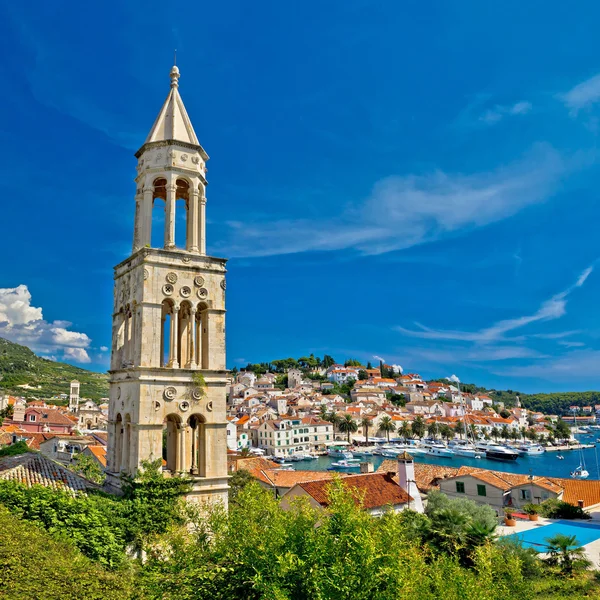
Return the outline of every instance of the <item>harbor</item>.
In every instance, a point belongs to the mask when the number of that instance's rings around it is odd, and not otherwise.
[[[548,476],[568,478],[584,462],[589,473],[587,479],[600,480],[600,467],[596,445],[591,443],[579,443],[577,444],[545,447],[543,452],[536,454],[522,454],[515,460],[495,460],[484,457],[477,458],[451,453],[436,455],[419,446],[407,449],[417,463],[423,463],[457,467],[468,466],[520,474]],[[367,447],[365,455],[365,448],[347,447],[345,451],[349,456],[333,456],[326,454],[314,457],[310,460],[303,460],[285,463],[284,468],[315,471],[337,470],[348,473],[358,472],[361,462],[370,462],[376,471],[383,461],[394,457],[393,453],[385,452],[388,444]],[[338,466],[341,461],[347,461],[347,466]],[[373,454],[379,450],[383,454]],[[401,444],[396,444],[399,450]],[[396,445],[391,442],[390,447]]]

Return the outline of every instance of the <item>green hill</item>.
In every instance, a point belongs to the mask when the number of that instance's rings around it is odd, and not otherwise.
[[[9,394],[27,397],[49,398],[62,393],[68,394],[70,381],[76,379],[81,382],[80,397],[96,400],[108,396],[108,374],[92,372],[69,364],[52,361],[38,356],[28,348],[0,338],[0,394]],[[27,385],[34,389],[18,387],[22,385]]]

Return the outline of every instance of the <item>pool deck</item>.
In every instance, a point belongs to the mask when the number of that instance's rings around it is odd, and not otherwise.
[[[517,520],[516,527],[508,527],[504,525],[500,525],[497,529],[497,534],[502,536],[525,532],[546,525],[560,521],[560,519],[548,519],[540,517],[538,521]],[[599,539],[583,546],[588,559],[592,562],[596,569],[600,568],[600,539]],[[599,519],[600,513],[595,513],[590,524],[600,525]]]

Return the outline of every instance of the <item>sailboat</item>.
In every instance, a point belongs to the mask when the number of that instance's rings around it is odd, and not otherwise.
[[[466,417],[466,411],[462,394],[460,392],[460,384],[458,384],[460,403],[463,420],[463,425],[465,433],[465,442],[463,443],[457,442],[452,448],[455,455],[470,458],[480,458],[485,455],[483,452],[477,449],[473,443],[470,443],[469,436],[470,429]]]
[[[579,466],[570,473],[571,478],[578,479],[586,479],[589,477],[589,473],[586,468],[585,460],[582,447],[580,442],[579,454],[580,452],[580,462]]]

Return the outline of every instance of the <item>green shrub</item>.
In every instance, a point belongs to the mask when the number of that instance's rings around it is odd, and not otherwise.
[[[591,516],[579,507],[557,499],[552,498],[542,502],[539,506],[539,512],[543,517],[555,519],[591,519]]]
[[[63,600],[67,598],[75,598],[83,600],[126,599],[131,598],[133,574],[131,568],[115,572],[108,572],[97,563],[84,557],[71,543],[54,539],[40,527],[22,521],[0,506],[0,593],[0,597],[7,600],[21,600],[25,598],[51,600]]]

